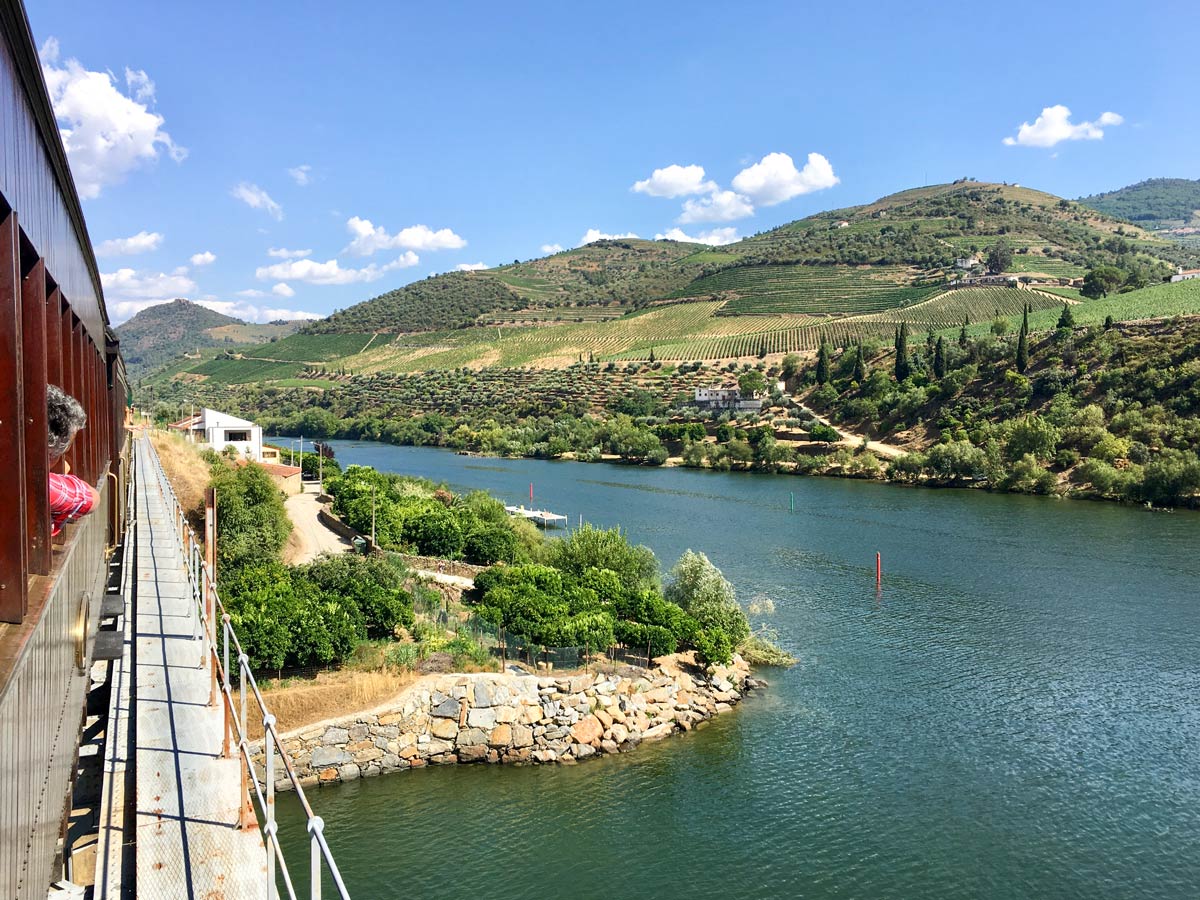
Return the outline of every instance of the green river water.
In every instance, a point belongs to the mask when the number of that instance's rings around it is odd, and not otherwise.
[[[575,767],[456,767],[413,771],[310,792],[354,898],[629,898],[1195,898],[1200,897],[1200,515],[965,491],[923,490],[841,480],[460,457],[443,451],[335,440],[338,459],[488,490],[512,503],[526,501],[532,481],[538,506],[604,526],[619,524],[669,566],[687,547],[705,551],[735,585],[743,602],[761,593],[775,600],[774,628],[802,662],[792,670],[764,672],[771,686],[700,732]],[[307,849],[295,801],[281,796],[281,830],[296,868],[306,869]],[[882,552],[885,583],[878,594],[874,582],[874,552]]]

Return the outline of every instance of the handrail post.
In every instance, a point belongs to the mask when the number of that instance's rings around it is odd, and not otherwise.
[[[274,731],[275,717],[269,713],[265,713],[262,720],[264,736],[265,776],[265,810],[266,822],[264,829],[267,836],[268,882],[268,897],[274,888],[275,882],[275,858],[274,849],[269,845],[274,841],[277,828],[275,817],[275,792],[274,771],[275,737]]]
[[[321,900],[322,894],[322,858],[320,840],[324,827],[324,820],[319,816],[313,816],[308,823],[307,828],[311,836],[310,841],[310,900]]]
[[[215,610],[215,586],[212,582],[206,566],[202,568],[206,599],[206,632],[209,646],[210,692],[209,706],[213,706],[217,702],[218,692],[217,653]]]

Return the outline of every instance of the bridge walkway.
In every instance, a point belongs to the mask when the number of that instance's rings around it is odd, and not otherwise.
[[[267,888],[267,859],[259,828],[238,828],[241,793],[241,760],[221,757],[225,718],[219,699],[210,705],[210,670],[204,663],[205,644],[196,603],[159,478],[146,439],[137,440],[135,577],[126,579],[127,603],[135,613],[131,710],[135,728],[136,813],[135,818],[136,897],[148,900],[267,898],[275,894]]]

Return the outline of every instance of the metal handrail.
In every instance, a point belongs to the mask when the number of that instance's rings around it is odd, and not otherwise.
[[[155,466],[159,489],[171,512],[175,536],[184,555],[193,596],[203,630],[204,646],[201,664],[209,664],[212,680],[209,705],[215,704],[220,693],[225,716],[222,757],[231,759],[231,737],[237,737],[234,745],[243,762],[240,827],[252,827],[249,784],[253,786],[253,797],[264,820],[263,831],[269,843],[267,873],[268,897],[276,888],[276,864],[290,900],[298,900],[278,838],[275,811],[276,754],[304,810],[310,842],[310,900],[322,900],[322,866],[327,869],[340,900],[351,900],[324,834],[324,822],[312,809],[281,740],[274,715],[270,713],[224,605],[219,598],[213,574],[206,561],[202,546],[186,518],[152,443],[143,436]],[[265,777],[261,786],[253,765],[247,729],[247,705],[252,695],[262,720],[264,739]],[[231,648],[236,657],[238,686],[236,707],[230,676]],[[218,617],[223,628],[220,653],[213,630]]]

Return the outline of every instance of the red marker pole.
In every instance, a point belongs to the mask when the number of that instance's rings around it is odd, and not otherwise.
[[[531,506],[534,499],[534,494],[533,483],[530,483],[529,490],[530,500]]]
[[[881,585],[882,572],[881,565],[881,554],[877,551],[876,558],[876,580],[877,586]]]

